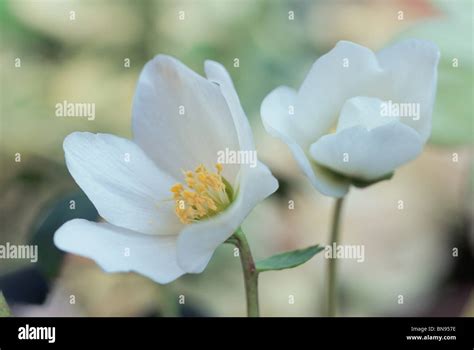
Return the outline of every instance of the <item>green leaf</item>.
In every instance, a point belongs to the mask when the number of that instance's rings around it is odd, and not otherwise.
[[[2,292],[0,290],[0,317],[7,317],[11,316],[11,314],[7,303],[4,297]]]
[[[258,272],[287,269],[296,267],[306,262],[310,259],[315,255],[325,249],[319,245],[315,245],[304,249],[296,250],[275,255],[263,260],[256,262],[256,268]]]

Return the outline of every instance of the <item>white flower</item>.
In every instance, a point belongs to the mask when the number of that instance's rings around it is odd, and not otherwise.
[[[303,171],[316,189],[328,196],[341,197],[347,193],[351,184],[368,184],[388,176],[399,166],[417,157],[429,137],[431,129],[431,117],[436,89],[439,52],[434,44],[418,40],[407,40],[387,48],[375,54],[366,48],[350,42],[340,41],[335,48],[315,62],[299,90],[283,86],[278,87],[265,98],[261,107],[263,124],[268,132],[286,143]]]
[[[94,204],[105,223],[98,223],[77,219],[65,223],[55,234],[55,243],[60,249],[94,259],[106,272],[135,271],[161,283],[167,283],[186,273],[199,273],[205,268],[217,247],[233,234],[254,207],[278,188],[278,183],[266,166],[259,162],[255,168],[245,164],[228,165],[216,164],[217,152],[228,148],[233,150],[255,151],[252,132],[230,78],[224,67],[210,60],[205,63],[207,80],[195,73],[174,58],[160,55],[146,64],[140,76],[133,104],[133,141],[111,135],[76,132],[69,135],[64,142],[66,164],[72,176]]]

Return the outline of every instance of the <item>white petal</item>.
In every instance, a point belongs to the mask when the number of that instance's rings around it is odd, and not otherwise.
[[[291,108],[294,104],[296,96],[296,91],[285,86],[281,86],[272,91],[263,101],[261,107],[261,115],[263,124],[267,132],[280,139],[288,145],[295,159],[302,170],[309,179],[312,185],[322,193],[328,196],[337,197],[342,197],[349,191],[349,183],[348,179],[335,176],[325,169],[319,166],[309,159],[304,151],[302,146],[297,143],[299,133],[295,128],[296,125],[294,121],[295,116],[290,114]]]
[[[307,154],[306,154],[297,143],[291,143],[293,144],[288,144],[289,148],[298,164],[310,181],[311,183],[318,191],[327,196],[338,198],[345,196],[349,190],[350,184],[349,179],[337,175],[315,163],[312,159],[308,158]]]
[[[284,135],[293,140],[297,140],[300,134],[297,129],[298,125],[295,121],[296,117],[294,113],[294,110],[297,97],[297,91],[287,86],[280,86],[275,89],[266,96],[262,102],[260,111],[264,127],[272,136],[280,138],[280,135]]]
[[[364,180],[375,180],[390,173],[399,166],[413,159],[421,153],[423,145],[421,138],[415,130],[397,121],[393,121],[368,131],[364,126],[357,126],[345,129],[336,133],[324,136],[311,146],[310,151],[311,155],[316,162],[346,176]]]
[[[218,86],[197,74],[177,60],[169,56],[159,55],[146,64],[140,76],[133,103],[133,125],[134,139],[156,163],[159,167],[178,179],[182,179],[182,170],[193,170],[202,162],[208,169],[212,169],[217,162],[217,152],[227,147],[232,150],[239,150],[238,140],[233,120],[226,102]],[[224,166],[224,175],[232,183],[240,167],[235,165]]]
[[[63,144],[67,167],[72,176],[96,207],[100,215],[106,220],[114,225],[149,234],[175,234],[180,231],[182,225],[174,213],[174,203],[168,200],[171,196],[170,187],[177,181],[159,169],[155,165],[136,144],[128,140],[111,135],[103,134],[94,134],[86,132],[75,132],[66,137]]]
[[[388,115],[384,115],[384,108],[388,109],[388,101],[383,101],[377,98],[363,97],[354,97],[345,102],[342,108],[336,131],[338,132],[342,130],[356,126],[362,126],[369,130],[370,130],[393,121],[399,121],[400,118]]]
[[[440,55],[438,47],[433,43],[426,41],[411,39],[400,42],[377,53],[380,64],[388,76],[387,95],[399,103],[420,103],[420,116],[419,120],[415,120],[408,118],[401,118],[402,122],[412,127],[419,132],[424,143],[428,139],[431,131],[431,123],[434,100],[436,92],[437,76],[437,68]]]
[[[169,283],[185,273],[177,264],[176,253],[176,236],[154,236],[142,234],[105,223],[95,223],[80,219],[76,219],[63,224],[54,235],[54,241],[57,247],[68,252],[76,254],[92,259],[107,272],[124,272],[133,271],[148,277],[158,283]]]
[[[223,212],[210,219],[194,224],[189,225],[183,229],[178,238],[178,262],[182,269],[190,273],[197,273],[202,272],[207,265],[217,247],[233,234],[254,207],[261,201],[278,189],[278,183],[266,166],[259,162],[257,167],[253,168],[243,167],[244,172],[242,175],[241,183],[237,197],[230,207]]]
[[[299,130],[303,130],[300,136],[299,144],[307,144],[313,142],[335,125],[343,104],[348,98],[356,96],[365,96],[384,97],[384,73],[378,63],[375,54],[370,50],[364,47],[350,42],[340,41],[332,50],[318,59],[313,65],[299,91],[296,106],[296,115],[295,122],[299,124]]]
[[[218,84],[220,90],[226,101],[232,116],[237,133],[240,147],[241,150],[254,150],[255,148],[253,140],[253,135],[247,118],[243,110],[238,96],[236,92],[231,78],[225,68],[219,63],[212,61],[205,61],[205,69],[208,79]]]

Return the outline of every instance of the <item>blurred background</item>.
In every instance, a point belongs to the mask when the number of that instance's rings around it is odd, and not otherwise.
[[[280,181],[280,190],[254,210],[243,225],[257,260],[281,252],[328,241],[329,219],[333,201],[315,191],[299,170],[285,145],[264,132],[259,115],[260,102],[278,84],[298,88],[313,62],[341,40],[350,40],[377,50],[401,38],[413,37],[434,41],[441,49],[438,89],[431,140],[419,158],[396,171],[394,178],[362,190],[352,189],[344,207],[341,243],[365,245],[365,261],[342,260],[339,265],[340,314],[350,316],[474,316],[474,237],[472,228],[474,171],[472,163],[473,114],[473,7],[471,0],[261,1],[239,0],[48,1],[0,0],[1,41],[0,196],[0,244],[38,244],[40,261],[0,259],[0,286],[15,316],[244,316],[245,305],[240,264],[229,245],[219,248],[207,269],[201,275],[187,275],[164,287],[135,274],[105,274],[93,261],[56,250],[51,236],[62,223],[75,217],[97,220],[97,212],[72,179],[65,166],[61,141],[72,131],[93,131],[131,137],[131,103],[138,75],[145,62],[158,53],[171,54],[202,75],[204,59],[218,60],[229,70],[253,128],[260,159],[269,166]],[[322,316],[321,298],[325,289],[324,256],[320,253],[308,263],[293,270],[263,273],[260,277],[261,312],[266,316]],[[96,104],[96,119],[55,117],[55,104],[65,101]],[[68,207],[71,199],[77,201],[74,211]],[[294,209],[289,209],[288,201],[294,201]]]

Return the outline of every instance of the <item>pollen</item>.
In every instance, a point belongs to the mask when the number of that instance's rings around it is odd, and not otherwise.
[[[232,189],[230,185],[222,175],[223,165],[219,163],[215,167],[217,172],[211,172],[207,170],[205,166],[201,164],[193,171],[183,171],[184,179],[185,184],[181,183],[177,183],[170,188],[175,202],[175,212],[181,222],[187,224],[211,217],[224,210],[228,207],[232,200]]]

